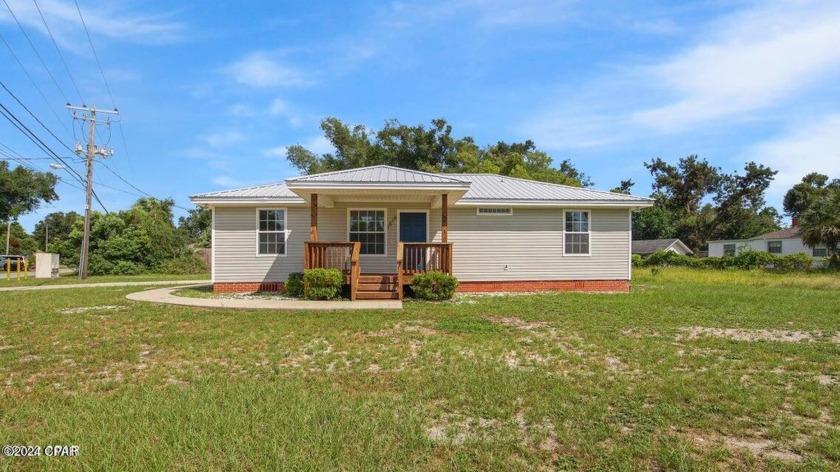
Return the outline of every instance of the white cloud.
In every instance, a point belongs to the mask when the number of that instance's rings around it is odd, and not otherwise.
[[[240,180],[227,176],[217,176],[211,180],[213,184],[223,187],[240,187],[244,185]]]
[[[262,152],[262,155],[266,157],[286,157],[286,153],[289,146],[278,146],[267,149]]]
[[[760,9],[753,9],[738,13],[713,24],[708,31],[701,31],[701,43],[656,66],[644,68],[674,99],[673,103],[635,113],[635,119],[646,125],[666,130],[671,130],[768,107],[790,98],[840,68],[840,1],[797,1],[773,2]]]
[[[269,114],[272,116],[279,116],[285,118],[293,126],[298,126],[302,123],[300,117],[294,112],[289,104],[284,100],[278,98],[278,99],[273,100],[269,108]]]
[[[278,58],[264,52],[253,52],[228,66],[225,70],[236,82],[255,87],[297,87],[310,85],[312,81],[296,68],[283,63]]]
[[[185,28],[184,23],[171,20],[170,15],[149,15],[117,10],[113,3],[103,3],[81,9],[88,28],[93,35],[103,35],[111,38],[146,44],[163,44],[175,42],[181,39]],[[56,40],[62,47],[75,52],[87,53],[88,49],[79,47],[74,40],[83,35],[81,19],[74,3],[56,0],[40,0],[38,4]],[[48,34],[40,15],[33,2],[26,0],[6,0],[17,18],[23,25],[39,31],[44,35]],[[0,22],[15,22],[3,7],[0,11]]]
[[[206,135],[201,138],[206,144],[215,149],[225,148],[246,140],[244,135],[235,131],[223,131],[221,132],[213,133]]]
[[[769,190],[770,194],[782,195],[793,185],[800,181],[802,177],[811,172],[819,172],[834,178],[840,178],[840,114],[822,116],[819,120],[800,126],[785,136],[760,143],[752,147],[747,154],[747,159],[755,159],[779,171]]]
[[[481,27],[511,27],[544,24],[554,24],[569,17],[572,4],[577,2],[573,0],[556,0],[552,1],[538,0],[448,0],[436,4],[427,2],[416,5],[408,5],[401,2],[394,4],[392,19],[389,24],[394,28],[402,29],[412,25],[427,25],[429,21],[458,21],[465,16]]]

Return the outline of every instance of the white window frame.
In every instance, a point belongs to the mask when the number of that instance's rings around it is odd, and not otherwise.
[[[383,215],[384,254],[359,254],[363,257],[388,257],[388,213],[387,208],[347,208],[346,223],[347,227],[346,240],[351,243],[350,235],[351,231],[351,211],[382,211],[384,216]]]
[[[827,247],[815,247],[813,248],[812,249],[812,257],[820,257],[820,258],[829,256]],[[826,255],[821,256],[817,256],[815,252],[819,250],[820,251],[824,251]]]
[[[723,244],[722,252],[722,256],[725,257],[733,257],[738,254],[737,253],[737,244],[733,243],[727,243]],[[732,246],[732,254],[729,256],[727,256],[727,246]]]
[[[287,257],[288,251],[288,209],[283,207],[257,207],[255,213],[255,249],[256,257],[260,258],[273,257]],[[283,233],[283,243],[284,241],[283,253],[277,254],[260,254],[260,233]],[[278,211],[282,210],[284,214],[283,224],[284,230],[282,231],[260,231],[260,211]]]
[[[592,212],[588,209],[574,209],[572,210],[564,210],[562,224],[563,231],[562,252],[564,256],[575,257],[592,257]],[[567,234],[587,234],[589,239],[588,244],[589,249],[588,253],[567,253],[566,250]],[[569,213],[588,213],[587,222],[587,232],[567,232],[566,227],[566,218]]]
[[[513,213],[513,207],[477,207],[476,212],[477,216],[511,216]],[[503,212],[496,212],[482,213],[483,209],[484,211],[491,210],[506,210]]]
[[[771,254],[775,254],[782,255],[783,253],[783,249],[784,245],[782,240],[774,240],[770,241],[767,241],[767,252]],[[779,243],[779,251],[780,252],[776,253],[770,251],[770,244],[772,243]]]

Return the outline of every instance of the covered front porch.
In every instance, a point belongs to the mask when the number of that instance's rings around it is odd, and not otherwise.
[[[338,269],[344,274],[346,283],[349,287],[351,300],[363,299],[403,299],[405,286],[410,284],[415,275],[431,271],[436,271],[452,274],[453,244],[448,241],[448,194],[439,195],[440,201],[438,241],[429,241],[430,211],[419,209],[398,210],[388,222],[384,221],[386,212],[382,210],[382,220],[378,219],[377,210],[348,210],[348,241],[324,241],[319,239],[319,194],[310,194],[310,240],[304,243],[304,269],[323,268]],[[388,252],[384,249],[390,245],[384,235],[388,233],[385,226],[397,224],[395,251]],[[353,229],[382,229],[383,239],[380,243],[375,237],[376,232],[353,231]],[[382,246],[382,256],[374,254]]]

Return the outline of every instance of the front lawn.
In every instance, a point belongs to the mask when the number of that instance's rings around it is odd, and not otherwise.
[[[18,281],[14,272],[11,275],[11,280],[7,280],[5,270],[0,275],[0,288],[8,287],[54,285],[79,284],[113,282],[138,282],[161,281],[210,280],[210,274],[151,274],[129,275],[121,276],[117,275],[103,276],[90,276],[84,280],[80,280],[76,274],[69,274],[63,275],[57,278],[45,279],[37,279],[31,276],[27,279],[22,278]]]
[[[840,469],[840,278],[835,275],[786,275],[665,269],[653,276],[649,269],[636,272],[631,294],[575,294],[463,297],[447,303],[406,302],[403,312],[306,312],[226,311],[127,302],[130,287],[0,293],[0,444],[79,445],[80,455],[74,458],[0,458],[0,471],[45,468],[60,470],[416,470],[715,469]]]

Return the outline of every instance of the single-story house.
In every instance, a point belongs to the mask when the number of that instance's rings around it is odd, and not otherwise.
[[[806,245],[802,240],[798,221],[794,218],[794,225],[789,228],[763,234],[750,239],[734,240],[717,240],[708,242],[709,257],[733,256],[740,252],[748,250],[767,252],[778,255],[783,255],[801,253],[814,257],[828,257],[828,250],[823,244],[812,248]]]
[[[678,238],[673,238],[671,239],[635,240],[632,242],[632,253],[640,255],[649,255],[661,251],[668,251],[683,255],[692,255],[693,251]]]
[[[399,298],[415,274],[435,270],[453,274],[460,280],[460,291],[524,291],[543,290],[628,291],[631,274],[631,212],[654,204],[649,198],[487,174],[437,174],[386,166],[368,167],[289,178],[285,182],[190,196],[195,204],[212,210],[212,280],[215,292],[269,291],[282,289],[289,274],[311,268],[337,268],[344,272],[352,299]]]

